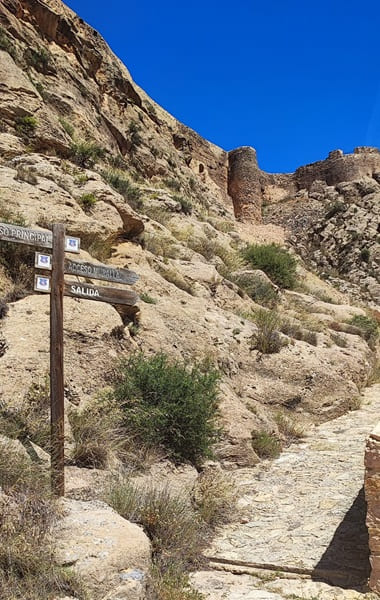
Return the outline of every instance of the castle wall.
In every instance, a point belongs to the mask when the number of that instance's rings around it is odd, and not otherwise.
[[[367,441],[365,456],[365,465],[366,469],[365,476],[365,493],[367,504],[367,524],[369,537],[371,572],[369,583],[370,589],[380,595],[380,422],[370,435]]]

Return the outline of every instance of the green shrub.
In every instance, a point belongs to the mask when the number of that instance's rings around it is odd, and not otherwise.
[[[16,131],[23,137],[29,137],[34,135],[38,122],[36,118],[32,116],[26,116],[22,117],[18,117],[16,120]]]
[[[256,303],[272,308],[279,302],[279,296],[277,292],[269,282],[266,282],[259,279],[253,280],[251,276],[243,274],[233,275],[229,278],[235,283],[253,299]]]
[[[181,184],[177,179],[171,178],[167,178],[165,179],[164,180],[164,184],[170,189],[179,192],[181,188]]]
[[[91,141],[78,140],[71,142],[70,150],[70,154],[71,160],[81,167],[86,168],[91,168],[105,155],[105,150],[96,143]]]
[[[379,335],[379,327],[375,319],[371,317],[363,315],[355,315],[348,323],[357,327],[361,330],[362,337],[366,340],[370,347],[374,347],[377,339]]]
[[[92,193],[85,193],[87,194],[83,194],[79,199],[78,202],[84,211],[85,212],[91,212],[91,210],[95,205],[97,203],[97,199],[95,195]]]
[[[38,71],[46,74],[51,66],[52,64],[52,56],[50,52],[46,49],[42,47],[37,48],[28,48],[25,54],[26,59],[29,64]]]
[[[269,244],[261,245],[253,244],[244,250],[243,255],[253,268],[263,270],[273,282],[281,287],[290,289],[294,288],[296,281],[296,260],[291,256],[287,250],[276,244]]]
[[[173,199],[181,205],[181,211],[186,215],[191,215],[192,213],[193,206],[191,200],[183,196],[175,195],[174,194]]]
[[[61,125],[64,130],[69,136],[69,137],[73,138],[75,130],[72,124],[62,117],[59,117],[59,121]]]
[[[108,183],[123,196],[131,206],[133,208],[137,210],[142,208],[143,204],[141,197],[141,191],[139,187],[132,184],[123,171],[116,169],[112,170],[102,170],[102,176],[107,183]]]
[[[262,458],[275,458],[280,455],[281,449],[281,443],[275,434],[264,431],[252,431],[252,446],[257,455]]]
[[[254,314],[254,320],[259,330],[251,337],[251,345],[252,349],[255,349],[264,354],[275,353],[280,351],[282,344],[278,331],[281,321],[278,315],[275,311],[261,309]]]
[[[0,49],[6,51],[14,60],[16,57],[16,50],[12,41],[11,41],[3,27],[0,26]]]
[[[144,302],[150,304],[157,304],[157,300],[148,294],[149,293],[142,292],[140,295],[140,299]]]
[[[135,151],[137,147],[141,145],[143,140],[140,134],[141,128],[134,120],[129,123],[128,130],[130,146],[130,151],[133,152]]]
[[[124,425],[128,433],[148,445],[164,448],[173,458],[180,461],[188,460],[196,464],[203,458],[211,455],[212,447],[218,436],[217,418],[219,373],[213,369],[197,363],[188,367],[183,363],[171,359],[162,353],[147,357],[138,353],[120,364],[114,388],[114,394],[124,413]]]

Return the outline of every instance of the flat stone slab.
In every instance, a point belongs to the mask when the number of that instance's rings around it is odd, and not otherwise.
[[[231,524],[222,529],[207,553],[209,557],[248,563],[276,566],[281,569],[297,568],[314,574],[319,579],[327,571],[334,580],[336,572],[347,587],[358,580],[363,581],[369,574],[368,551],[368,537],[365,525],[365,506],[363,490],[365,441],[377,422],[380,414],[380,385],[375,385],[365,391],[361,408],[317,427],[302,443],[292,445],[281,454],[279,458],[258,468],[239,470],[236,474],[236,482],[240,489],[240,505],[243,511],[241,522]]]

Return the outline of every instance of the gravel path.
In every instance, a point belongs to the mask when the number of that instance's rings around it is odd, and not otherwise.
[[[207,579],[214,576],[214,586],[224,578],[225,582],[218,592],[212,592],[209,599],[270,598],[327,598],[354,597],[352,590],[365,582],[368,575],[368,541],[365,523],[365,505],[363,491],[363,461],[366,438],[380,418],[380,384],[365,389],[361,408],[315,428],[302,443],[292,445],[270,464],[251,469],[241,469],[236,474],[236,482],[240,489],[240,506],[242,510],[240,522],[230,524],[222,530],[207,553],[213,566],[228,572],[206,572],[193,575],[194,582],[200,591],[211,594]],[[258,590],[252,575],[231,575],[231,571],[253,572],[262,566]],[[276,587],[273,574],[276,570],[285,574],[285,586]],[[290,594],[289,590],[300,585],[302,589]],[[236,583],[226,581],[228,577],[237,578]],[[307,581],[307,595],[303,595]],[[319,583],[327,580],[330,585]],[[247,589],[247,576],[250,583]]]

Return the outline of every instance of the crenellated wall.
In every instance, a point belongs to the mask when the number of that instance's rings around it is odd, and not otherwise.
[[[334,186],[342,182],[351,181],[364,176],[372,177],[376,173],[380,173],[380,152],[377,148],[367,147],[357,147],[352,154],[344,154],[342,150],[333,150],[326,159],[300,167],[294,173],[286,174],[271,174],[261,170],[258,165],[256,151],[251,147],[245,146],[236,149],[228,153],[228,193],[232,199],[235,215],[238,219],[258,222],[262,221],[262,205],[263,201],[270,204],[280,201],[286,196],[293,194],[302,189],[310,190],[315,181],[321,181],[330,186]]]
[[[367,524],[369,537],[371,572],[369,583],[370,589],[380,595],[380,422],[370,435],[367,441],[365,455],[365,493],[367,504]]]

